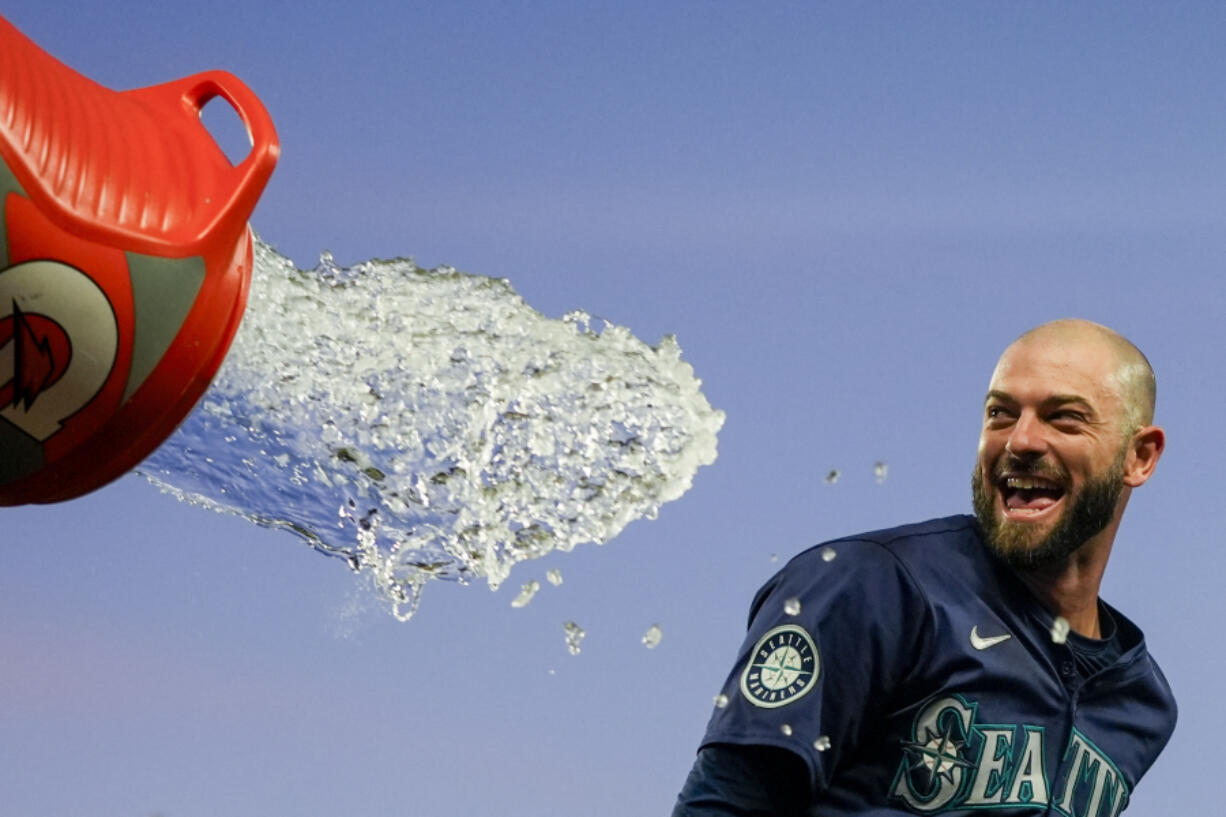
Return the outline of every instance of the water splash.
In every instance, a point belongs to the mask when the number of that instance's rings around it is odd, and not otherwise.
[[[563,582],[563,577],[561,571],[555,568],[547,571],[546,576],[547,581],[553,586],[560,586]]]
[[[729,705],[729,699],[724,693],[719,693],[713,699],[713,703],[716,708],[723,709]]]
[[[426,583],[440,579],[467,583],[479,577],[496,589],[516,563],[587,542],[606,543],[637,517],[654,518],[659,506],[686,492],[698,467],[714,462],[723,413],[711,408],[671,335],[652,347],[612,323],[594,329],[592,317],[579,311],[554,321],[528,307],[505,280],[462,274],[450,268],[422,269],[408,260],[373,261],[344,269],[325,254],[317,268],[305,272],[258,240],[248,310],[229,354],[208,393],[176,433],[137,469],[152,482],[182,500],[296,533],[317,549],[365,573],[401,620],[414,614]]]
[[[790,597],[784,601],[784,610],[787,615],[792,616],[798,616],[801,611],[801,604],[798,598],[794,597]]]
[[[817,738],[814,743],[814,748],[819,752],[824,752],[829,750],[832,745],[831,739],[827,735],[822,735]]]
[[[526,606],[534,597],[540,588],[540,583],[535,580],[522,584],[520,593],[512,600],[511,605],[514,608],[521,608]]]
[[[566,621],[563,625],[566,646],[571,655],[578,655],[581,650],[581,643],[587,633],[578,625],[573,621]]]
[[[883,461],[879,461],[874,464],[874,475],[877,484],[882,484],[888,478],[888,464]]]
[[[1062,644],[1066,643],[1071,627],[1069,622],[1063,617],[1057,616],[1054,620],[1051,629],[1050,635],[1053,642],[1057,644]]]
[[[824,546],[820,552],[820,555],[823,561],[828,563],[834,560],[837,556],[836,550],[830,546]]]
[[[831,469],[825,477],[824,482],[829,485],[837,484],[841,476],[841,473],[839,469]]]
[[[785,723],[780,726],[781,733],[786,736],[790,736],[793,734],[793,730],[790,724]]]
[[[653,649],[659,645],[662,639],[662,629],[657,625],[653,624],[647,630],[641,638],[642,643],[649,649]]]

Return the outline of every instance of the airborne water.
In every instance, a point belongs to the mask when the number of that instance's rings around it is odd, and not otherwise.
[[[638,517],[654,517],[659,505],[683,495],[699,466],[713,463],[724,414],[710,406],[672,336],[648,346],[625,329],[576,311],[557,321],[527,306],[505,280],[465,274],[450,268],[422,269],[409,260],[372,261],[344,269],[326,255],[313,270],[301,270],[259,240],[246,316],[216,380],[181,427],[138,469],[148,480],[183,500],[297,534],[317,549],[365,572],[402,620],[411,617],[429,580],[504,582],[515,563],[588,542],[605,543]]]

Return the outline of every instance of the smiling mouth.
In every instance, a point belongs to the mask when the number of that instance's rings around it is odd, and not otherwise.
[[[1055,481],[1041,477],[1029,475],[1007,474],[997,480],[998,491],[1007,517],[1013,519],[1033,519],[1044,516],[1061,502],[1066,492],[1064,488]]]

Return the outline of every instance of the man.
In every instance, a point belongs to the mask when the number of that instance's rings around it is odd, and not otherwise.
[[[957,516],[833,541],[800,554],[760,590],[752,605],[748,635],[713,713],[699,756],[678,800],[673,817],[708,815],[969,815],[987,808],[1000,817],[1046,813],[1077,817],[1115,817],[1171,735],[1176,717],[1174,698],[1135,624],[1097,598],[1101,580],[1130,492],[1149,480],[1164,448],[1164,431],[1152,424],[1156,386],[1150,364],[1135,346],[1108,328],[1083,320],[1061,320],[1032,329],[1005,350],[990,381],[972,484],[975,516]]]

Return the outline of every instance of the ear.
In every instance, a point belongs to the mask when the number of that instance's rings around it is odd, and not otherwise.
[[[1137,487],[1145,483],[1152,474],[1164,449],[1165,443],[1165,432],[1158,426],[1148,426],[1136,431],[1130,441],[1124,468],[1124,483],[1129,487]]]

